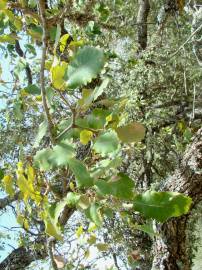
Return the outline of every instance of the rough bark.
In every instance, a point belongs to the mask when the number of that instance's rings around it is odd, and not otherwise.
[[[187,229],[187,225],[191,212],[189,214],[178,218],[174,218],[170,220],[166,223],[162,225],[157,225],[158,231],[161,236],[156,239],[154,246],[154,258],[153,265],[152,269],[165,270],[181,270],[179,269],[187,270],[191,270],[191,260],[189,254],[189,248],[186,229]],[[161,188],[161,190],[166,191],[180,192],[185,194],[191,197],[193,201],[192,210],[202,199],[202,129],[200,129],[191,144],[188,148],[186,152],[182,161],[181,168],[174,173],[172,177],[169,178]]]
[[[149,0],[140,0],[138,1],[139,5],[139,8],[137,18],[137,37],[138,41],[139,51],[145,50],[147,46],[147,18],[149,14],[150,7]]]

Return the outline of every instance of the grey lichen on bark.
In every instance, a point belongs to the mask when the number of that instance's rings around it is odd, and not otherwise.
[[[192,212],[190,210],[190,213],[181,217],[177,218],[172,218],[167,222],[161,225],[156,223],[156,228],[160,236],[161,237],[157,237],[153,247],[154,255],[153,265],[152,270],[158,269],[159,270],[190,270],[192,264],[189,252],[189,245],[188,241],[187,228],[189,220],[191,216]],[[202,199],[202,128],[197,133],[193,140],[193,141],[186,151],[180,167],[161,187],[161,191],[167,191],[180,192],[191,197],[193,201],[192,206],[193,210]]]

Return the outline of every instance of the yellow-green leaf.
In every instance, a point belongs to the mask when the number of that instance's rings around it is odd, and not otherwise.
[[[14,44],[16,39],[15,38],[14,36],[10,35],[1,35],[0,38],[0,42],[5,43],[9,43]]]
[[[2,10],[6,8],[7,6],[7,0],[1,0],[0,3],[0,10]]]
[[[60,39],[60,51],[63,52],[64,52],[67,42],[67,41],[69,38],[70,37],[69,34],[64,34]]]
[[[17,221],[20,225],[26,229],[30,229],[29,228],[28,220],[21,214],[20,213],[17,217]]]
[[[81,226],[79,226],[76,231],[76,235],[79,239],[80,237],[83,233],[83,227]]]
[[[100,243],[96,244],[97,249],[102,252],[104,252],[109,250],[109,245],[104,243]]]
[[[69,65],[65,62],[61,62],[60,64],[53,66],[52,67],[50,71],[51,73],[51,80],[54,87],[59,90],[64,90],[65,88],[65,83],[64,78],[65,72],[67,68],[67,65]]]
[[[138,142],[142,140],[144,138],[145,134],[145,129],[143,125],[139,123],[135,122],[134,122],[127,125],[120,127],[117,128],[116,131],[120,140],[123,142],[127,143]]]
[[[8,193],[11,197],[13,196],[15,192],[13,186],[13,180],[11,176],[9,175],[5,175],[3,179],[2,180],[3,184],[5,188],[6,193]]]
[[[58,226],[52,223],[50,219],[48,218],[47,217],[44,221],[45,225],[45,230],[47,234],[54,237],[58,240],[62,240],[63,239],[61,235],[61,233]]]
[[[85,145],[88,144],[88,143],[91,139],[93,136],[93,132],[88,130],[82,130],[80,134],[80,142]]]
[[[95,244],[97,239],[95,235],[93,233],[87,241],[90,245],[91,245]]]

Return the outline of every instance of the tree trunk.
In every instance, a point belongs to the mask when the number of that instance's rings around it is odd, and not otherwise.
[[[191,260],[189,254],[189,248],[186,230],[188,222],[191,212],[189,214],[178,218],[172,218],[166,223],[162,225],[157,225],[157,229],[160,234],[160,237],[157,237],[153,247],[154,251],[154,257],[152,270],[191,270]],[[202,199],[202,129],[200,129],[195,137],[193,141],[185,153],[180,169],[175,172],[172,177],[171,177],[166,181],[161,190],[166,191],[180,192],[185,194],[191,197],[193,201],[192,210]]]

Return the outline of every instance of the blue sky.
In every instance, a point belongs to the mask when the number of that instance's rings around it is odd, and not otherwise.
[[[12,238],[10,240],[6,240],[5,250],[0,250],[0,261],[1,261],[12,251],[12,247],[10,246],[17,247],[17,241],[15,240],[17,233],[18,232],[13,231],[9,231],[3,227],[2,226],[8,227],[8,228],[12,227],[19,226],[16,221],[13,213],[11,209],[8,208],[8,212],[7,210],[6,213],[1,213],[0,218],[0,232],[4,232],[6,234],[10,234],[8,235]],[[12,79],[11,75],[9,71],[10,67],[10,61],[9,56],[6,60],[1,54],[1,59],[0,64],[2,71],[1,79],[7,82],[11,81]],[[8,87],[4,87],[1,82],[0,85],[0,96],[2,91],[8,92],[11,91],[12,84],[5,85]],[[6,105],[6,101],[1,98],[0,99],[0,109],[4,108]],[[6,195],[2,192],[0,192],[0,198],[2,198]]]

